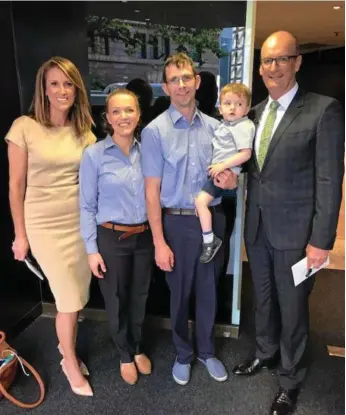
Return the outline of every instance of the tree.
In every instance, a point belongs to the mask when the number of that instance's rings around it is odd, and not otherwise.
[[[144,45],[144,40],[142,34],[139,29],[146,28],[150,29],[151,37],[147,42],[153,44],[155,37],[160,36],[164,38],[171,39],[177,46],[175,51],[182,51],[188,53],[200,67],[206,62],[203,59],[203,54],[209,50],[219,58],[227,56],[228,52],[221,48],[219,44],[219,37],[220,29],[198,29],[156,24],[124,21],[116,19],[100,16],[87,16],[88,36],[93,39],[96,36],[107,36],[110,38],[115,39],[124,43],[127,54],[132,55]],[[163,59],[167,58],[165,51],[158,59]]]
[[[100,36],[107,36],[123,42],[125,45],[126,50],[128,54],[134,53],[142,44],[142,40],[139,32],[133,30],[131,25],[122,21],[118,19],[114,19],[106,17],[98,16],[87,16],[87,33],[89,37]]]
[[[206,62],[203,59],[203,54],[209,50],[215,55],[220,58],[228,55],[227,51],[221,48],[219,44],[219,37],[220,29],[198,29],[181,27],[164,25],[149,25],[147,26],[153,30],[155,36],[159,35],[165,38],[172,39],[172,41],[177,44],[176,51],[188,53],[200,67]]]

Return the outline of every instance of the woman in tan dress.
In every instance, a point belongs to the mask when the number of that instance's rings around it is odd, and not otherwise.
[[[43,64],[37,73],[35,91],[29,116],[22,116],[15,120],[7,135],[10,179],[10,203],[15,233],[13,246],[14,258],[23,262],[30,248],[46,276],[55,299],[57,308],[56,329],[59,342],[59,351],[63,355],[62,368],[74,392],[79,395],[92,396],[91,387],[82,373],[87,371],[76,356],[75,347],[77,332],[78,313],[88,302],[91,275],[85,250],[80,234],[78,171],[82,154],[85,148],[96,141],[91,131],[92,120],[86,91],[80,73],[73,63],[64,58],[54,57]]]

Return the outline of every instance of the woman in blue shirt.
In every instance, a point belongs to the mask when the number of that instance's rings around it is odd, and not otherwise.
[[[138,372],[147,375],[151,373],[151,362],[141,349],[142,326],[151,276],[153,260],[153,248],[152,235],[148,225],[146,212],[144,182],[141,167],[140,145],[134,136],[140,117],[139,103],[135,94],[125,89],[118,89],[108,96],[106,102],[106,129],[108,134],[105,139],[91,146],[84,152],[80,169],[80,191],[81,231],[87,252],[91,271],[98,278],[108,316],[112,338],[119,352],[121,374],[126,383],[135,384],[138,379]]]

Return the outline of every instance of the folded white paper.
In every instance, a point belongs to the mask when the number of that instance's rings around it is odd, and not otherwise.
[[[26,257],[25,260],[24,260],[27,266],[39,279],[44,280],[44,278],[41,272],[29,257]]]
[[[303,258],[303,259],[292,266],[292,270],[295,287],[301,283],[311,276],[313,275],[321,269],[322,269],[329,265],[330,262],[329,255],[327,259],[319,268],[312,268],[311,272],[309,273],[309,269],[307,267],[307,257]],[[309,274],[307,277],[308,272]]]

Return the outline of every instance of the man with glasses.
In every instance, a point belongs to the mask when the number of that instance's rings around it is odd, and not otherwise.
[[[220,123],[196,109],[195,95],[200,83],[200,79],[195,70],[193,62],[186,54],[178,53],[168,58],[165,63],[163,74],[163,89],[171,100],[171,106],[147,126],[142,133],[142,164],[146,185],[147,211],[155,246],[155,259],[159,268],[166,272],[167,280],[171,292],[170,309],[173,339],[177,354],[172,373],[174,380],[181,385],[185,385],[189,382],[194,353],[188,327],[190,296],[194,293],[195,301],[195,326],[198,360],[205,365],[211,377],[218,381],[225,381],[228,376],[224,366],[215,356],[214,341],[214,326],[217,298],[217,279],[223,263],[223,253],[221,248],[211,263],[201,264],[199,259],[202,242],[200,222],[195,213],[194,200],[207,179],[208,167],[211,163],[213,133]],[[216,236],[223,239],[225,224],[224,215],[218,197],[211,208]],[[232,188],[236,187],[236,178],[228,172],[217,177],[218,186]]]
[[[272,369],[281,361],[279,369],[279,391],[272,404],[271,414],[284,415],[293,413],[299,391],[307,370],[306,354],[309,330],[309,308],[308,299],[314,284],[314,277],[308,277],[309,269],[317,269],[325,262],[334,243],[342,192],[344,145],[344,124],[343,109],[339,102],[332,98],[303,91],[296,82],[296,74],[300,68],[302,61],[297,40],[291,33],[280,31],[269,36],[262,46],[260,72],[269,94],[268,98],[253,109],[253,117],[257,126],[253,156],[248,165],[248,185],[245,236],[246,247],[252,274],[255,300],[256,350],[254,358],[234,368],[233,373],[237,375],[252,375],[265,368]],[[294,286],[291,266],[307,256],[307,279],[298,286]]]

